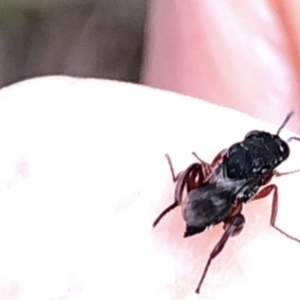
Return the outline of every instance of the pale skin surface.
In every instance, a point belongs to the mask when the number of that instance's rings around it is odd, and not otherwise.
[[[169,153],[174,163],[175,170],[180,171],[193,161],[192,150],[206,161],[211,161],[219,151],[242,139],[252,128],[275,132],[285,116],[284,111],[274,126],[226,108],[216,106],[200,100],[135,85],[97,80],[83,80],[64,77],[49,77],[25,82],[0,90],[0,134],[1,140],[0,163],[0,242],[0,299],[183,299],[221,299],[251,299],[299,299],[300,245],[282,236],[269,226],[271,198],[244,206],[246,221],[245,228],[239,236],[231,239],[220,256],[214,261],[203,286],[200,298],[194,291],[210,251],[222,233],[221,226],[187,239],[182,238],[185,229],[179,208],[168,214],[154,230],[151,225],[158,213],[173,201],[174,186],[164,154]],[[299,173],[277,179],[280,200],[277,226],[300,238]],[[291,157],[278,170],[289,171],[300,167],[300,143],[291,142]],[[293,134],[284,130],[281,137],[286,138]]]

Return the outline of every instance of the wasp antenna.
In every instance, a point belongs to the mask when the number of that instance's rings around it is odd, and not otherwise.
[[[292,110],[286,117],[282,124],[279,128],[276,134],[277,135],[279,135],[280,131],[283,129],[290,119],[294,113],[296,111]]]

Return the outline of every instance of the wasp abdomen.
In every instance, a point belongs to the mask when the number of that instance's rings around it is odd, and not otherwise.
[[[183,210],[183,217],[185,221],[187,226],[186,231],[184,235],[185,237],[193,235],[199,233],[203,232],[206,228],[219,223],[223,221],[229,213],[233,202],[235,198],[235,194],[234,194],[229,190],[225,188],[220,187],[216,188],[216,185],[208,183],[203,185],[199,188],[193,190],[188,193],[187,198]]]

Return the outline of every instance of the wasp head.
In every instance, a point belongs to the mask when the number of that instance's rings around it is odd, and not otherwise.
[[[281,125],[278,130],[276,134],[272,134],[264,131],[260,131],[256,130],[249,132],[246,136],[244,142],[247,145],[261,145],[261,147],[255,147],[260,149],[264,151],[265,153],[269,155],[269,159],[273,166],[276,166],[285,160],[289,157],[290,151],[288,144],[284,140],[280,138],[279,134],[291,117],[295,111],[291,111],[286,117]],[[254,151],[255,152],[258,150]]]

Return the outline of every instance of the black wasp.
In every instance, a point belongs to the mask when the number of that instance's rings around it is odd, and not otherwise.
[[[274,176],[282,176],[300,171],[298,170],[284,173],[280,173],[274,169],[289,157],[290,152],[288,144],[279,137],[280,132],[294,113],[290,111],[275,135],[264,131],[250,131],[243,140],[220,152],[210,165],[198,157],[196,153],[192,153],[201,163],[193,163],[184,171],[175,176],[170,156],[166,155],[171,170],[173,181],[177,183],[175,189],[174,203],[167,207],[158,217],[153,224],[153,228],[169,212],[180,204],[183,209],[183,217],[186,223],[186,230],[183,237],[188,237],[202,232],[206,229],[223,222],[224,233],[210,254],[195,293],[199,293],[202,284],[212,261],[223,249],[229,237],[239,234],[243,229],[245,222],[245,217],[241,214],[243,205],[247,202],[264,198],[273,192],[272,208],[270,222],[271,226],[285,236],[300,243],[300,241],[281,230],[275,224],[278,206],[278,187],[273,184],[268,184]],[[186,187],[187,197],[183,201],[183,193]],[[300,140],[297,136],[289,139]]]

